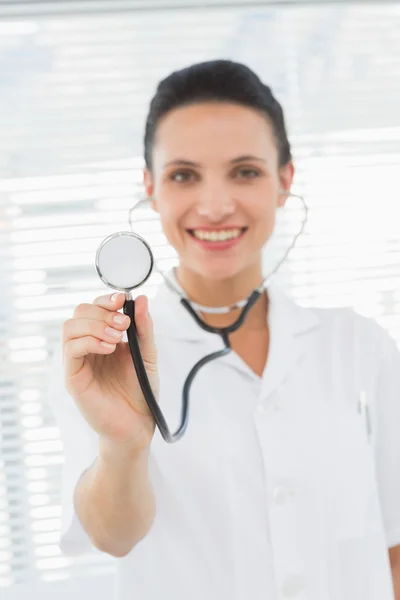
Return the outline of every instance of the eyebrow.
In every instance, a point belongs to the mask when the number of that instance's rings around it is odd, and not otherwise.
[[[243,155],[238,157],[231,160],[230,162],[233,164],[239,163],[241,162],[254,161],[266,163],[267,162],[264,158],[258,157],[254,155]]]
[[[231,160],[229,164],[237,164],[243,162],[250,161],[254,161],[266,163],[267,161],[263,158],[252,155],[242,155]],[[164,168],[174,165],[177,166],[185,166],[199,168],[201,165],[192,161],[187,160],[183,159],[176,159],[165,163]]]

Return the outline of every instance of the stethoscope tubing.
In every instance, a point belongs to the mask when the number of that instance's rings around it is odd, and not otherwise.
[[[125,302],[123,309],[124,314],[130,317],[130,325],[127,331],[128,342],[133,363],[142,393],[163,439],[168,443],[174,443],[181,439],[187,428],[189,417],[189,405],[190,391],[194,378],[202,367],[212,361],[228,354],[231,350],[231,345],[229,339],[229,334],[234,332],[241,326],[250,310],[262,293],[258,289],[251,294],[236,321],[228,327],[217,328],[205,323],[192,307],[187,299],[182,298],[181,303],[188,311],[202,329],[210,333],[220,335],[225,345],[222,349],[205,356],[196,363],[189,373],[185,381],[182,394],[181,424],[175,433],[171,433],[163,413],[152,389],[146,370],[140,349],[135,321],[135,301],[129,297]]]
[[[308,218],[308,207],[303,197],[288,192],[288,196],[298,197],[303,203],[305,215],[302,225],[283,257],[268,276],[263,281],[260,286],[251,293],[249,297],[232,306],[214,309],[191,303],[177,287],[167,278],[165,274],[157,269],[150,247],[146,242],[146,245],[151,257],[151,267],[148,277],[153,267],[162,275],[168,287],[180,297],[180,301],[195,321],[204,331],[221,336],[224,346],[221,350],[212,353],[204,357],[196,363],[189,373],[185,381],[182,394],[181,424],[175,433],[171,433],[166,420],[152,389],[147,374],[140,349],[135,321],[135,303],[131,295],[131,290],[125,290],[127,297],[123,309],[124,314],[129,315],[131,323],[127,331],[128,342],[133,363],[141,390],[158,428],[165,441],[169,443],[173,443],[179,440],[187,429],[189,414],[189,394],[194,379],[201,368],[213,360],[220,358],[231,351],[229,335],[238,329],[243,323],[248,313],[257,300],[268,286],[270,279],[277,271],[283,263],[303,232]],[[214,327],[204,322],[198,313],[228,313],[234,308],[242,310],[234,323],[227,327],[221,328]],[[96,267],[100,276],[107,285],[112,285],[103,277],[98,265],[99,251],[96,258]],[[129,222],[132,230],[132,208],[129,213]]]

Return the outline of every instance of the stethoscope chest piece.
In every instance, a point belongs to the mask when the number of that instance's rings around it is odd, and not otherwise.
[[[105,284],[113,289],[128,292],[144,284],[146,280],[150,277],[154,264],[154,260],[152,252],[147,242],[140,236],[132,232],[119,232],[108,237],[101,243],[97,251],[95,263],[98,275]]]

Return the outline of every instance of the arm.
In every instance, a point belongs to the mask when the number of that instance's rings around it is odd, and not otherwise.
[[[395,595],[395,600],[400,600],[400,547],[399,545],[389,549],[389,554],[392,573],[393,583]]]
[[[148,465],[148,450],[137,451],[111,445],[100,440],[100,451],[97,460],[83,475],[76,486],[74,496],[75,510],[84,529],[97,549],[116,557],[122,557],[129,553],[132,549],[149,531],[155,516],[155,497],[149,480]]]

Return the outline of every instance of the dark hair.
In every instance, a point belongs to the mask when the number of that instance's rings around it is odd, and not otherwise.
[[[146,167],[152,170],[152,150],[157,127],[161,119],[168,113],[177,108],[202,102],[228,102],[253,108],[265,114],[272,124],[279,151],[279,165],[283,166],[292,160],[290,145],[288,140],[283,111],[281,106],[274,96],[270,88],[262,82],[256,74],[245,65],[228,60],[214,60],[196,64],[174,72],[160,82],[151,103],[146,123],[144,141],[144,155]]]

